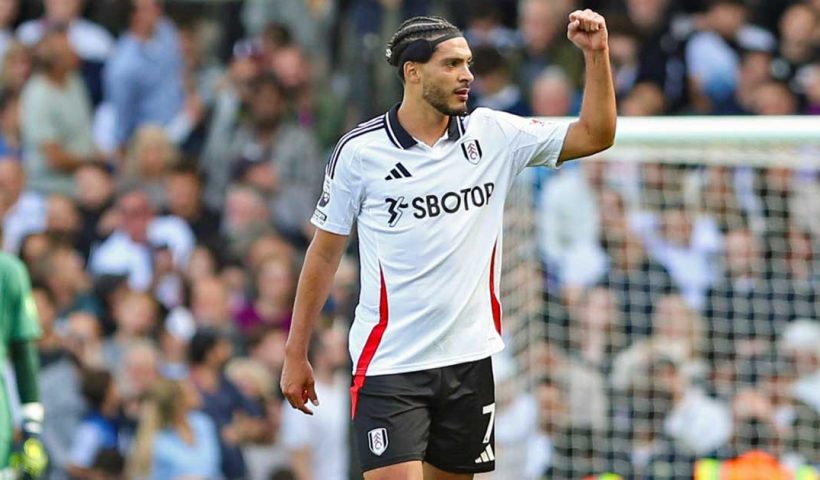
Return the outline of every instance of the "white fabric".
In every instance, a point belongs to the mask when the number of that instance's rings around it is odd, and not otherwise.
[[[312,478],[326,480],[346,480],[348,476],[348,430],[350,406],[348,389],[349,379],[339,377],[329,384],[317,380],[315,386],[320,405],[312,408],[314,415],[310,417],[284,403],[282,410],[281,441],[284,447],[292,451],[306,448],[310,450]]]
[[[89,262],[89,270],[96,275],[109,274],[128,274],[130,288],[141,291],[145,291],[150,287],[152,276],[152,255],[151,246],[167,246],[171,251],[174,263],[179,268],[184,268],[195,245],[194,235],[186,223],[178,217],[170,216],[155,217],[149,225],[147,234],[150,245],[145,245],[135,242],[123,231],[117,230],[97,248],[93,250]]]
[[[12,254],[18,254],[23,239],[29,234],[43,232],[46,227],[46,203],[42,196],[34,192],[26,191],[21,194],[18,200],[7,212],[3,219],[3,251]]]
[[[695,455],[704,455],[714,450],[728,442],[732,434],[733,425],[731,412],[729,407],[718,401],[710,398],[698,389],[690,388],[684,395],[683,399],[675,406],[664,421],[665,432]]]
[[[78,18],[70,23],[68,29],[68,35],[71,45],[80,58],[85,60],[100,61],[105,61],[110,55],[114,45],[114,39],[106,29],[95,23],[82,18]],[[47,22],[42,19],[33,19],[25,22],[18,27],[17,36],[22,43],[29,46],[36,44],[43,36],[48,28]]]
[[[503,349],[503,341],[494,325],[490,286],[492,274],[495,298],[499,295],[504,201],[514,179],[526,166],[545,165],[555,167],[567,129],[567,124],[549,124],[481,108],[464,119],[464,133],[451,140],[447,134],[432,147],[419,142],[405,149],[398,145],[403,132],[387,118],[365,123],[373,128],[381,123],[386,127],[341,139],[337,157],[332,157],[325,180],[324,192],[311,221],[319,228],[337,234],[348,235],[355,220],[358,225],[362,288],[349,343],[355,371],[369,336],[380,320],[382,272],[387,302],[387,325],[366,375],[381,375],[436,368],[485,358]],[[387,180],[399,162],[412,175]],[[480,146],[480,158],[467,159],[466,148],[476,151]],[[489,271],[495,250],[495,272]],[[391,201],[396,204],[391,215]]]

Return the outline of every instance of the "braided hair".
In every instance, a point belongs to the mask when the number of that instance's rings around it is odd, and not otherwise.
[[[428,61],[438,43],[448,39],[462,36],[461,31],[447,20],[437,16],[417,16],[403,22],[387,44],[385,55],[389,64],[398,68],[399,75],[403,80],[403,64],[407,61],[417,61],[424,62]],[[422,42],[418,40],[427,40]]]

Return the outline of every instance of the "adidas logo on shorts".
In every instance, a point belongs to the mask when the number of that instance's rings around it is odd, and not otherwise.
[[[491,444],[487,444],[485,449],[478,458],[475,459],[475,464],[479,464],[491,462],[495,460],[493,449]]]

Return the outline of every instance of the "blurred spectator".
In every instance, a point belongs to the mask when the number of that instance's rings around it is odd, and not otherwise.
[[[223,74],[222,68],[212,54],[210,47],[213,42],[209,41],[209,34],[207,26],[204,22],[194,20],[190,22],[179,25],[179,40],[182,53],[184,70],[183,77],[183,85],[186,92],[190,95],[194,94],[199,96],[205,108],[211,107],[214,101],[218,83]]]
[[[89,312],[78,311],[69,315],[63,323],[64,335],[64,343],[66,348],[83,368],[103,368],[104,362],[102,355],[103,332],[100,320]]]
[[[314,134],[319,145],[325,151],[332,149],[342,133],[348,121],[348,109],[343,99],[338,95],[326,79],[322,82],[317,82],[315,65],[299,47],[292,44],[279,47],[270,62],[270,69],[280,81],[295,112],[298,125],[309,130]]]
[[[220,469],[220,454],[218,440],[218,431],[208,416],[196,410],[201,406],[201,400],[194,387],[186,382],[175,380],[161,380],[151,388],[144,401],[138,431],[130,457],[128,470],[131,478],[147,478],[159,480],[170,480],[186,478],[194,478],[204,480],[215,480],[221,478]]]
[[[798,78],[801,90],[805,92],[806,100],[806,105],[802,113],[813,115],[820,115],[820,60],[801,68]]]
[[[75,432],[67,466],[67,470],[71,478],[93,480],[97,478],[94,468],[94,464],[97,456],[101,451],[109,449],[118,450],[123,447],[118,424],[116,418],[119,410],[120,402],[115,382],[111,374],[105,369],[87,369],[82,373],[81,390],[89,409]]]
[[[713,261],[722,246],[722,237],[713,219],[705,216],[696,216],[681,205],[670,205],[656,217],[652,216],[645,217],[635,223],[642,223],[637,229],[651,257],[660,263],[669,273],[675,285],[691,307],[700,310],[705,303],[708,288],[714,283],[717,268]]]
[[[0,160],[0,216],[2,216],[3,250],[9,253],[16,254],[20,251],[23,239],[30,234],[44,231],[46,226],[46,205],[43,197],[39,194],[25,189],[26,178],[23,166],[17,158],[3,156]]]
[[[62,243],[73,247],[77,241],[81,227],[81,219],[76,205],[70,197],[59,194],[51,194],[46,201],[46,232],[55,243]]]
[[[37,309],[43,334],[38,344],[40,371],[38,386],[46,414],[43,427],[43,442],[49,454],[51,478],[65,478],[64,471],[74,433],[79,425],[85,410],[85,405],[80,392],[80,377],[76,361],[63,346],[63,341],[56,331],[56,313],[53,300],[49,291],[42,288],[34,288],[32,293]]]
[[[18,13],[18,4],[19,0],[0,0],[0,59],[5,57],[6,51],[8,47],[14,39],[13,30],[13,25]]]
[[[247,348],[249,356],[269,371],[273,373],[276,378],[280,376],[285,354],[285,344],[287,337],[287,332],[274,326],[268,325],[260,325],[247,335]]]
[[[0,157],[8,157],[22,158],[22,140],[20,126],[19,100],[18,94],[6,89],[0,90]]]
[[[163,15],[161,0],[131,0],[132,4],[129,29],[118,41],[114,52],[106,65],[105,76],[105,99],[112,104],[115,114],[113,136],[116,145],[122,149],[133,133],[141,126],[149,123],[162,125],[173,142],[179,144],[185,140],[198,122],[202,113],[197,98],[186,98],[183,86],[183,63],[177,30],[173,23]]]
[[[90,163],[81,166],[74,174],[75,192],[74,196],[81,219],[81,225],[79,235],[76,242],[76,247],[86,260],[91,252],[91,247],[102,241],[115,230],[118,219],[114,207],[114,182],[111,174],[102,164]]]
[[[222,230],[227,242],[231,254],[238,258],[243,258],[253,242],[259,235],[271,233],[270,217],[268,208],[262,195],[253,187],[241,184],[233,184],[227,189],[223,210]]]
[[[147,193],[152,204],[156,206],[164,205],[164,180],[171,168],[175,166],[179,159],[179,152],[161,127],[154,125],[145,125],[138,128],[131,139],[122,170],[119,176],[121,191],[139,187]]]
[[[634,86],[637,79],[639,67],[639,51],[641,44],[637,30],[627,18],[614,17],[607,20],[608,26],[610,53],[616,97],[620,99],[625,98]]]
[[[740,57],[738,50],[747,50],[769,52],[773,51],[775,46],[775,37],[762,28],[747,23],[748,9],[743,0],[715,0],[709,3],[709,7],[702,20],[703,30],[692,35],[686,46],[686,58],[687,70],[697,93],[696,99],[705,102],[696,108],[703,112],[723,113],[732,112],[732,102],[736,86]]]
[[[531,112],[519,87],[512,82],[507,61],[498,50],[493,47],[479,47],[473,49],[473,58],[474,64],[472,70],[475,76],[474,87],[476,91],[475,106],[480,107],[486,107],[522,116],[529,116]]]
[[[46,193],[60,193],[70,196],[74,190],[72,173],[84,163],[102,160],[95,149],[91,134],[91,104],[86,90],[78,75],[78,59],[71,46],[64,30],[57,29],[48,31],[34,49],[36,72],[22,92],[20,107],[24,154],[24,162],[29,178],[29,188]]]
[[[299,478],[311,478],[333,480],[343,480],[348,478],[348,417],[349,404],[348,387],[351,379],[341,370],[347,366],[347,356],[344,345],[344,337],[331,328],[320,333],[318,340],[312,343],[308,356],[314,368],[315,387],[322,403],[313,416],[307,416],[287,405],[282,406],[282,443],[289,450],[293,467]]]
[[[156,300],[149,294],[133,291],[119,298],[113,306],[113,314],[116,327],[115,333],[104,341],[102,353],[106,365],[115,373],[120,373],[124,363],[124,355],[128,347],[141,340],[152,337],[158,327],[158,306]]]
[[[530,103],[532,107],[532,114],[536,116],[561,117],[570,115],[572,112],[575,93],[569,79],[561,69],[556,67],[546,67],[533,81],[530,94]]]
[[[799,111],[799,105],[797,97],[789,89],[785,83],[774,81],[768,81],[759,85],[754,92],[754,99],[751,105],[751,113],[758,115],[796,115]]]
[[[2,88],[16,95],[20,95],[26,83],[32,74],[33,60],[31,52],[29,48],[13,40],[7,47],[2,60],[2,69],[0,69],[0,84]]]
[[[502,22],[502,14],[499,2],[491,0],[478,0],[471,3],[467,17],[467,24],[464,32],[465,38],[474,51],[478,48],[487,48],[496,50],[502,53],[507,54],[519,47],[521,43],[520,38],[515,31],[505,26]]]
[[[792,83],[800,66],[817,59],[817,50],[820,46],[820,40],[817,36],[818,27],[820,27],[820,10],[803,2],[795,2],[784,13],[779,21],[778,28],[780,39],[779,49],[776,57],[772,63],[772,71],[775,78],[787,84],[796,91],[800,91],[799,85]]]
[[[193,167],[180,164],[173,168],[162,177],[164,184],[164,195],[166,213],[180,218],[186,222],[199,243],[211,249],[218,250],[222,248],[221,229],[221,211],[213,209],[206,205],[203,200],[203,191],[202,176]]]
[[[247,181],[263,192],[269,204],[274,225],[289,235],[308,235],[312,230],[308,222],[312,209],[312,203],[319,196],[323,171],[323,163],[315,141],[309,132],[286,120],[286,94],[280,81],[270,73],[256,79],[251,86],[248,121],[226,126],[225,130],[211,129],[208,147],[203,155],[203,167],[208,179],[208,191],[224,192],[231,177]],[[209,195],[209,198],[224,198],[224,193],[218,196]]]
[[[820,414],[820,346],[820,323],[815,319],[804,318],[792,322],[783,330],[778,342],[778,350],[794,363],[797,379],[791,387],[790,392],[793,398],[814,409],[815,413]]]
[[[519,84],[525,91],[529,91],[534,80],[545,67],[554,66],[561,68],[568,76],[573,86],[580,85],[583,68],[583,58],[579,51],[565,41],[565,18],[572,9],[568,2],[548,0],[526,0],[519,6],[519,30],[523,39],[523,43],[517,77]]]
[[[219,332],[224,336],[230,337],[233,342],[238,345],[237,328],[231,309],[231,304],[228,287],[221,277],[215,276],[195,279],[191,287],[191,310],[198,328],[209,328]]]
[[[81,16],[85,0],[44,0],[45,16],[27,21],[20,25],[17,31],[17,36],[23,44],[33,46],[46,36],[49,29],[56,27],[66,29],[72,49],[82,60],[81,73],[93,104],[98,104],[102,98],[102,73],[103,65],[110,55],[114,45],[114,40],[107,30],[101,26]]]
[[[108,238],[93,251],[89,260],[89,268],[95,275],[110,274],[128,274],[130,287],[143,292],[150,287],[153,274],[153,261],[155,250],[166,249],[170,251],[174,265],[182,269],[187,263],[190,253],[194,246],[193,235],[187,225],[179,218],[172,216],[155,216],[153,208],[146,193],[140,190],[133,190],[123,194],[117,201],[117,209],[119,216],[118,227]]]
[[[92,292],[92,285],[83,264],[82,258],[75,250],[65,245],[55,245],[45,256],[41,261],[39,266],[34,272],[36,278],[46,286],[53,296],[57,317],[63,319],[77,311],[85,311],[99,317],[103,314],[102,306]]]
[[[736,111],[731,113],[753,113],[757,99],[757,92],[759,87],[772,79],[771,73],[772,53],[761,51],[749,51],[741,53],[739,72],[736,85],[734,102]]]
[[[629,19],[638,31],[640,46],[638,57],[639,67],[634,89],[624,100],[621,106],[624,113],[643,115],[655,115],[667,112],[675,112],[687,107],[690,100],[689,84],[684,53],[686,36],[690,33],[689,28],[675,29],[672,24],[673,17],[670,7],[671,0],[626,0],[627,14]]]
[[[286,331],[290,328],[292,309],[295,293],[297,272],[296,274],[290,257],[267,257],[255,271],[255,294],[251,300],[243,306],[236,314],[236,322],[241,331],[246,334],[252,330],[262,325],[273,325]]]
[[[202,409],[213,421],[219,433],[219,440],[221,455],[221,471],[226,479],[241,479],[246,475],[247,470],[241,449],[242,444],[264,441],[269,434],[261,406],[245,397],[224,374],[225,365],[232,354],[231,344],[225,337],[213,330],[204,329],[198,331],[191,340],[188,353],[191,379],[202,397]]]

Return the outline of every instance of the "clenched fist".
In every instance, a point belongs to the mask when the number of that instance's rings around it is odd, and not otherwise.
[[[601,51],[606,49],[608,45],[608,35],[605,20],[603,16],[591,10],[587,9],[585,10],[577,10],[569,14],[569,21],[567,34],[567,38],[576,46],[586,52]]]

